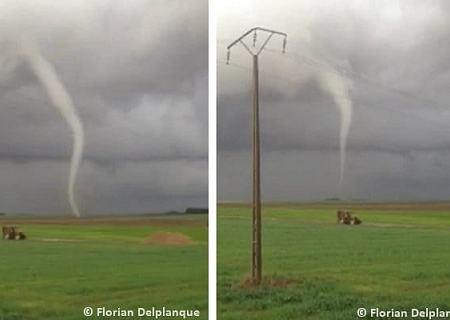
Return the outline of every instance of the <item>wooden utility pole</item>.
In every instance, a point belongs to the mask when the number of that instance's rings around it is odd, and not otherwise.
[[[285,51],[287,35],[284,33],[259,27],[255,27],[245,33],[227,47],[227,63],[229,62],[230,56],[230,49],[236,44],[240,42],[251,55],[253,59],[253,77],[252,130],[252,182],[252,264],[251,268],[252,274],[252,280],[255,285],[260,285],[262,276],[262,235],[261,228],[262,224],[261,207],[260,150],[260,138],[259,115],[259,80],[258,57],[273,35],[279,35],[284,37],[283,48],[283,54]],[[262,45],[254,52],[243,40],[253,32],[253,46],[255,48],[258,32],[268,33],[268,36]]]

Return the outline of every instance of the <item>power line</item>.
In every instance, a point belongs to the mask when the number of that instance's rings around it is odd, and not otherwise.
[[[415,101],[419,101],[437,106],[444,107],[450,107],[449,105],[440,101],[419,95],[415,94],[411,92],[399,89],[385,84],[354,71],[350,70],[345,70],[314,59],[305,55],[297,54],[292,52],[284,54],[280,53],[279,50],[274,49],[270,48],[264,48],[264,50],[270,52],[282,55],[288,59],[300,64],[304,64],[324,70],[345,77],[350,77],[356,78],[365,83],[376,87],[385,91],[389,91],[395,94]],[[219,44],[223,45],[223,41],[218,41]]]
[[[287,58],[301,64],[307,64],[314,67],[318,67],[327,71],[346,77],[352,76],[352,77],[356,78],[365,83],[386,91],[389,91],[400,96],[416,101],[418,100],[428,104],[431,104],[442,107],[450,107],[449,105],[442,102],[415,94],[411,92],[406,91],[390,86],[375,80],[367,77],[361,74],[354,71],[348,70],[343,70],[335,66],[331,66],[324,63],[318,61],[306,56],[293,53],[289,53],[284,55]],[[275,53],[280,53],[273,49],[267,48],[264,50]]]
[[[388,108],[381,108],[369,103],[365,102],[361,104],[359,104],[365,107],[377,110],[391,113],[395,114],[396,113],[413,119],[427,122],[434,125],[431,129],[436,129],[435,125],[437,126],[450,131],[450,127],[443,123],[426,118],[420,116],[416,114],[408,112],[405,112],[400,109]],[[267,72],[262,73],[267,77],[283,81],[291,84],[302,85],[301,81],[298,81],[275,75]],[[229,63],[230,66],[246,71],[251,72],[251,68],[239,64],[233,63]],[[220,61],[220,60],[216,63],[226,64],[226,61]],[[341,97],[345,96],[336,94]]]

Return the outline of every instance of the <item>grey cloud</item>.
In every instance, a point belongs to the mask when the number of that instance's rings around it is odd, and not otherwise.
[[[77,196],[83,212],[101,214],[116,213],[155,213],[164,210],[183,210],[186,206],[205,205],[207,198],[205,191],[207,184],[206,160],[172,160],[168,161],[143,161],[139,163],[124,161],[108,165],[85,161],[81,165]],[[3,211],[16,213],[71,214],[68,206],[66,191],[68,162],[59,160],[34,160],[25,162],[0,160],[0,169],[2,173],[0,199]]]
[[[353,81],[353,87],[350,91],[354,107],[353,120],[349,134],[345,192],[346,197],[369,198],[362,190],[370,190],[370,197],[377,199],[395,198],[398,191],[398,199],[438,198],[445,194],[439,188],[448,189],[444,182],[446,178],[441,169],[446,167],[450,148],[448,120],[450,103],[450,52],[447,40],[450,36],[450,13],[447,1],[322,1],[286,1],[282,6],[276,1],[248,1],[244,4],[219,1],[218,33],[218,106],[219,198],[232,200],[248,194],[248,183],[243,181],[242,171],[249,170],[250,156],[247,151],[250,147],[251,68],[250,57],[242,48],[232,48],[230,66],[225,66],[226,45],[246,30],[254,26],[271,28],[288,33],[287,56],[280,55],[281,43],[272,41],[260,57],[260,91],[262,160],[270,163],[271,168],[262,172],[266,183],[265,199],[296,200],[321,199],[336,195],[339,166],[339,114],[332,98],[318,86],[315,73],[330,66]],[[416,179],[402,169],[405,163],[415,163]],[[305,176],[294,173],[305,170],[311,173]],[[283,165],[276,169],[276,157]],[[371,183],[383,187],[370,189]],[[292,183],[294,177],[299,178],[298,183]],[[247,186],[237,189],[232,186],[241,185]],[[426,158],[430,161],[417,161]],[[428,179],[430,187],[425,186]],[[371,166],[378,169],[371,171]]]
[[[29,67],[17,53],[16,40],[23,36],[30,38],[55,68],[71,95],[85,128],[85,146],[79,192],[86,199],[81,201],[86,212],[119,212],[156,211],[171,207],[169,197],[177,208],[193,204],[207,205],[207,110],[208,4],[206,0],[182,1],[118,1],[112,0],[55,2],[22,0],[1,2],[0,9],[0,158],[5,164],[0,174],[10,182],[17,176],[17,182],[9,185],[13,194],[27,193],[31,195],[28,203],[21,202],[19,197],[2,197],[1,205],[12,211],[53,212],[64,211],[65,194],[60,195],[62,201],[50,199],[64,187],[71,150],[71,135],[66,123],[54,109]],[[106,185],[100,184],[90,197],[84,190],[90,183],[81,188],[86,170],[91,171],[90,178],[108,181]],[[45,190],[32,190],[22,184],[38,186],[40,180],[49,187]],[[185,183],[170,183],[191,175],[194,171],[197,178],[189,178],[190,187]],[[33,178],[33,171],[41,169],[47,174]],[[6,183],[0,191],[7,196],[10,191]],[[27,182],[26,176],[18,173],[24,170],[34,182]],[[168,164],[161,172],[155,172],[153,168],[162,166]],[[138,167],[141,174],[134,174]],[[116,178],[106,179],[108,175]]]

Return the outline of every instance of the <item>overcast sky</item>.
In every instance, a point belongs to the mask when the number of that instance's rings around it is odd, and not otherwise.
[[[85,149],[77,186],[77,196],[82,214],[154,212],[207,205],[207,103],[208,51],[207,0],[57,1],[6,0],[0,6],[0,211],[70,214],[67,196],[69,164],[72,148],[71,132],[67,124],[51,103],[28,64],[18,56],[14,40],[18,37],[26,37],[36,44],[42,54],[55,68],[61,80],[68,90],[85,128]]]
[[[240,44],[231,50],[231,65],[224,65],[227,45],[251,27],[260,26],[288,33],[287,52],[285,56],[281,55],[282,39],[274,37],[260,56],[260,100],[262,155],[262,200],[319,200],[337,196],[339,181],[339,130],[340,116],[334,100],[318,82],[318,75],[325,70],[338,70],[337,74],[346,85],[353,104],[353,118],[348,139],[343,196],[347,199],[384,200],[414,200],[447,199],[450,192],[450,1],[389,0],[263,1],[259,0],[233,1],[219,0],[218,8],[218,200],[250,200],[251,129],[250,125],[251,87],[251,57]],[[261,44],[267,35],[259,33],[256,44]],[[251,46],[253,37],[249,37],[246,42]]]

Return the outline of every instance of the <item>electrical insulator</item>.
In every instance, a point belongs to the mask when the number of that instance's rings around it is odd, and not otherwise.
[[[229,64],[230,56],[230,50],[228,50],[227,53],[227,59],[226,63]]]
[[[287,52],[286,51],[287,39],[285,36],[283,43],[283,53]]]
[[[255,29],[253,36],[253,47],[255,47],[257,39],[257,33]]]

